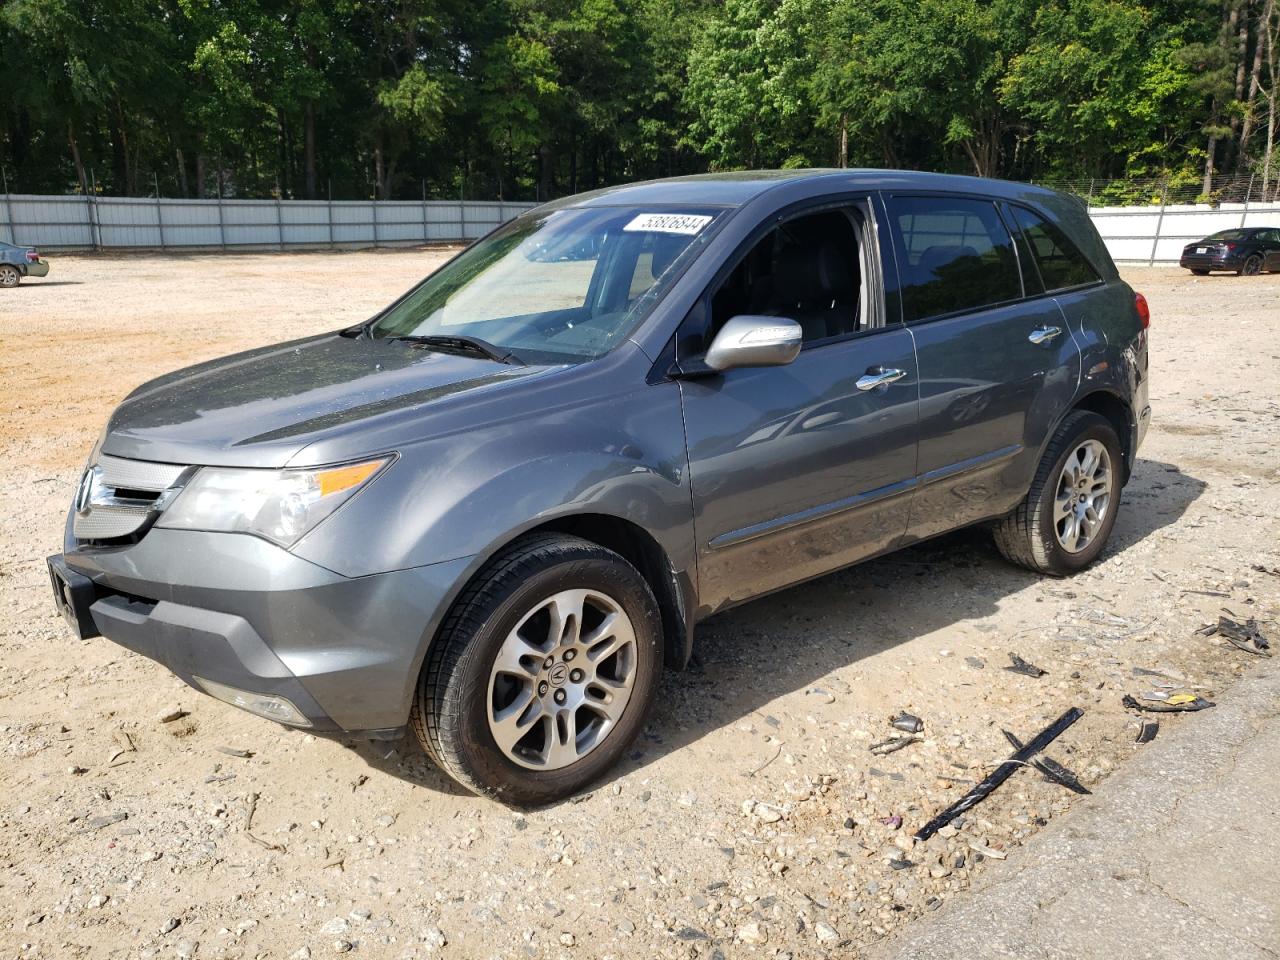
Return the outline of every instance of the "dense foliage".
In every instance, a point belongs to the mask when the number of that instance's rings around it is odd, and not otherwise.
[[[1280,0],[0,0],[0,165],[11,190],[33,193],[96,189],[104,193],[349,198],[443,196],[544,198],[620,181],[712,169],[846,164],[929,168],[1022,178],[1163,177],[1212,189],[1217,176],[1255,173],[1274,182]]]

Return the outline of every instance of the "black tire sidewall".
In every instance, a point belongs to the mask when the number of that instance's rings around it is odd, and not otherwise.
[[[1119,439],[1110,424],[1102,417],[1094,415],[1087,418],[1065,443],[1064,448],[1053,464],[1040,491],[1039,518],[1035,535],[1039,537],[1051,571],[1063,575],[1079,571],[1093,563],[1106,547],[1114,527],[1121,503],[1123,462]],[[1097,536],[1084,550],[1074,553],[1069,552],[1059,544],[1056,532],[1053,511],[1060,476],[1068,459],[1081,444],[1090,439],[1098,440],[1105,446],[1110,457],[1113,476],[1113,486],[1107,515]]]
[[[454,753],[469,777],[492,791],[492,795],[503,802],[527,805],[546,803],[570,794],[601,775],[621,758],[640,731],[655,693],[662,666],[662,636],[660,615],[651,590],[635,569],[619,557],[602,549],[585,551],[596,555],[550,562],[498,601],[475,635],[465,641],[472,647],[447,684],[447,698],[461,698]],[[533,606],[560,591],[569,589],[596,589],[620,603],[630,619],[637,638],[637,679],[621,720],[600,745],[576,763],[556,771],[536,771],[521,766],[506,757],[494,741],[488,725],[488,686],[493,662],[508,633]]]

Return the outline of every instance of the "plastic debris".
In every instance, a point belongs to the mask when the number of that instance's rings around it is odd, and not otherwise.
[[[1220,616],[1217,624],[1208,625],[1197,632],[1205,636],[1220,636],[1238,649],[1250,654],[1271,657],[1269,641],[1261,632],[1255,619],[1251,618],[1242,624],[1226,616]]]
[[[1028,676],[1034,678],[1038,678],[1047,674],[1047,671],[1025,660],[1017,654],[1010,652],[1011,665],[1004,667],[1004,670]]]
[[[925,841],[961,814],[975,806],[988,796],[1021,767],[1028,764],[1032,757],[1043,750],[1067,729],[1084,715],[1080,708],[1072,707],[1053,723],[1001,764],[955,803],[929,821],[914,835],[918,841]]]
[[[887,740],[871,745],[870,750],[874,755],[882,756],[896,752],[914,743],[921,742],[923,738],[918,736],[911,735]]]
[[[1209,701],[1194,694],[1186,693],[1180,693],[1169,696],[1162,701],[1153,701],[1139,700],[1128,694],[1123,697],[1122,703],[1126,708],[1152,712],[1193,712],[1216,706],[1213,702]]]
[[[1043,775],[1046,781],[1056,783],[1078,794],[1087,795],[1092,792],[1081,784],[1076,774],[1068,768],[1049,757],[1045,756],[1031,761],[1031,765]],[[1022,750],[1024,746],[1015,735],[1005,729],[1001,731],[1015,750]]]
[[[1159,722],[1153,719],[1142,719],[1136,739],[1137,743],[1142,744],[1149,743],[1154,740],[1159,730]]]
[[[924,723],[920,718],[905,712],[901,712],[895,717],[890,719],[890,723],[893,727],[908,733],[919,733],[923,731],[924,727]]]
[[[1033,761],[1033,766],[1044,775],[1045,779],[1058,784],[1079,795],[1088,795],[1092,792],[1081,784],[1076,774],[1072,771],[1048,757],[1043,757]]]

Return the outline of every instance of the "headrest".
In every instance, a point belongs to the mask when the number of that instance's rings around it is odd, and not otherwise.
[[[979,258],[979,253],[973,248],[966,245],[932,245],[924,250],[920,257],[917,266],[918,271],[927,279],[935,279],[939,270],[956,260],[965,257]]]
[[[852,286],[849,263],[834,242],[824,242],[815,249],[798,244],[782,247],[775,260],[773,280],[775,296],[784,302],[829,301],[843,296]]]
[[[650,274],[655,280],[662,275],[688,244],[684,237],[658,238],[652,248],[651,255]]]

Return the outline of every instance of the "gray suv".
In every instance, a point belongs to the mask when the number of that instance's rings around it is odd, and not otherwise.
[[[1091,563],[1106,545],[1148,418],[1146,302],[1123,282],[1080,203],[1029,185],[929,174],[876,171],[790,171],[701,176],[624,186],[549,203],[492,232],[363,325],[186,368],[137,388],[116,410],[91,453],[66,524],[63,552],[48,561],[57,605],[82,636],[102,635],[156,660],[203,692],[285,725],[384,739],[412,731],[442,768],[468,788],[523,806],[562,798],[600,775],[626,751],[650,709],[661,670],[688,662],[697,621],[733,605],[962,526],[987,522],[1008,559],[1043,574],[1066,575]]]

